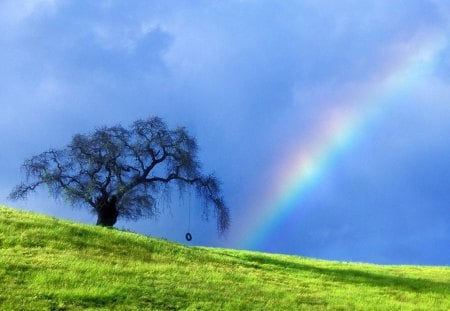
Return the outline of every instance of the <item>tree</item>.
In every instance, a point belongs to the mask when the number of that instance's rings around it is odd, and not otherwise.
[[[206,215],[212,204],[217,221],[217,229],[220,234],[224,233],[229,226],[229,211],[224,202],[217,178],[212,175],[202,175],[201,165],[197,158],[198,147],[195,139],[182,126],[171,131],[162,119],[155,117],[144,120],[137,120],[128,129],[121,126],[103,127],[88,135],[76,134],[68,146],[59,150],[52,149],[32,157],[24,162],[23,168],[26,173],[26,180],[14,188],[10,195],[13,200],[26,198],[28,194],[40,186],[46,185],[55,198],[62,197],[75,206],[89,206],[97,216],[97,225],[106,226],[113,226],[119,218],[134,220],[144,217],[153,217],[159,213],[160,207],[156,199],[159,193],[170,190],[172,184],[178,186],[178,191],[184,191],[187,186],[195,188],[197,194],[203,199]]]

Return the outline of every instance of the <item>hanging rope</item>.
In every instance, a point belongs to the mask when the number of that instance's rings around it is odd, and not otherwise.
[[[188,225],[187,234],[186,232],[185,238],[187,241],[191,241],[192,240],[192,236],[190,232],[191,218],[191,208],[192,192],[190,189],[189,194],[188,211]]]
[[[192,191],[189,191],[189,195],[188,212],[188,231],[190,231],[191,221],[191,213],[192,197]]]

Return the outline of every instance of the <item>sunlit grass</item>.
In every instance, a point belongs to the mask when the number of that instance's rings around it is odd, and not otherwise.
[[[122,310],[350,310],[450,310],[450,267],[385,266],[332,262],[296,257],[230,250],[188,247],[123,231],[73,223],[0,206],[0,310],[64,310],[87,309]]]

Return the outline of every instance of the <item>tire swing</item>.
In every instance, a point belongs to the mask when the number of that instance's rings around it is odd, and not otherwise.
[[[187,241],[191,241],[192,240],[192,236],[191,233],[187,232],[185,236],[185,237]]]
[[[189,243],[192,239],[192,234],[190,233],[191,211],[191,193],[189,193],[189,197],[188,212],[188,226],[187,233],[185,234],[185,238]]]

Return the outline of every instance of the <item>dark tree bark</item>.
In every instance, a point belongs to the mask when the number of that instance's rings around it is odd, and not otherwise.
[[[109,198],[105,196],[97,198],[96,205],[95,209],[97,213],[97,225],[111,227],[116,223],[118,218],[119,212],[116,205],[117,200],[115,196]]]

